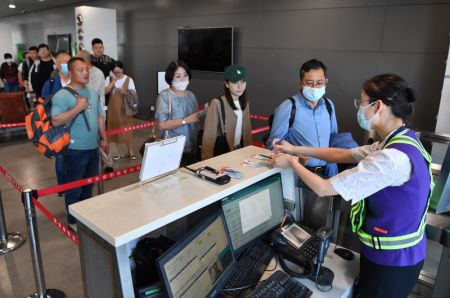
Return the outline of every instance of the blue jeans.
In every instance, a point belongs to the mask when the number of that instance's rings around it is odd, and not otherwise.
[[[65,181],[66,183],[98,175],[99,155],[99,150],[97,149],[85,150],[78,150],[68,149],[65,156]],[[65,191],[65,201],[69,224],[73,224],[77,222],[73,216],[69,214],[68,207],[70,205],[82,201],[91,197],[92,195],[93,183],[85,186]]]
[[[19,91],[19,87],[17,83],[13,83],[15,84],[4,84],[4,91],[5,93],[12,92],[17,92]]]
[[[56,155],[55,158],[55,164],[56,176],[58,185],[64,184],[65,176],[65,172],[64,168],[65,164],[64,154],[62,151],[61,153]]]

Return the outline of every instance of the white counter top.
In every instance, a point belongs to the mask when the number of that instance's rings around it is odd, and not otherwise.
[[[217,169],[226,165],[242,171],[245,176],[241,179],[232,179],[230,183],[220,186],[200,179],[184,169],[180,169],[177,173],[141,186],[139,182],[89,199],[69,206],[69,211],[75,218],[112,245],[117,247],[127,243],[178,219],[204,207],[256,182],[275,173],[290,171],[264,166],[257,168],[242,166],[241,162],[255,153],[270,154],[269,150],[253,146],[249,146],[190,166],[195,169],[207,165]],[[257,162],[254,158],[250,160]]]

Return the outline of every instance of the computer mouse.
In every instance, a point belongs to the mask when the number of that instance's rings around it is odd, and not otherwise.
[[[346,260],[349,261],[353,260],[354,259],[354,255],[353,252],[347,249],[343,248],[336,248],[334,251],[334,253]]]

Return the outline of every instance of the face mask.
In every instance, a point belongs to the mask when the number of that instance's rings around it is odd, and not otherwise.
[[[173,80],[172,85],[176,90],[180,91],[184,91],[186,90],[188,85],[189,85],[189,81],[174,81]]]
[[[320,98],[322,98],[325,93],[326,87],[327,86],[324,86],[320,88],[314,88],[306,86],[304,86],[302,92],[303,96],[308,100],[313,102],[317,102]]]
[[[368,119],[365,118],[365,114],[364,113],[365,109],[371,106],[377,102],[373,102],[365,107],[359,107],[357,115],[357,119],[359,126],[365,130],[370,131],[371,129],[371,122],[375,117],[378,114],[375,114],[372,118]]]
[[[12,59],[10,58],[4,60],[9,64],[13,63],[12,62]]]
[[[68,65],[69,64],[65,63],[60,65],[61,73],[65,75],[69,73]]]

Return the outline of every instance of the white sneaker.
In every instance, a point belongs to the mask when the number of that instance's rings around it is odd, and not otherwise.
[[[69,227],[72,231],[77,232],[77,225],[75,224],[69,224]]]

